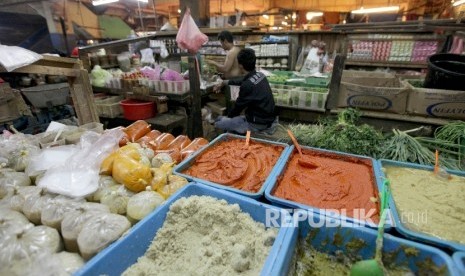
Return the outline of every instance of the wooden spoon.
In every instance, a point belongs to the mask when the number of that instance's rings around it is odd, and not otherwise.
[[[435,152],[435,162],[434,171],[434,175],[441,178],[449,180],[452,178],[450,174],[445,170],[439,166],[439,153],[437,149]]]
[[[250,138],[251,132],[250,130],[247,130],[246,135],[246,140],[245,144],[247,148],[248,147],[250,142]]]
[[[290,137],[300,156],[300,157],[298,160],[298,164],[302,166],[307,168],[314,169],[318,167],[316,164],[308,160],[304,160],[306,159],[303,154],[301,148],[291,130],[288,129],[287,132]]]

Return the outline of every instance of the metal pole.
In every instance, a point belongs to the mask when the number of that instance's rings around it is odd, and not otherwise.
[[[143,22],[141,10],[140,5],[140,1],[138,0],[137,1],[139,13],[139,16],[142,29],[142,31],[146,32],[145,31],[145,30]]]
[[[154,15],[155,26],[155,30],[157,30],[157,20],[156,11],[155,4],[155,0],[152,0]]]

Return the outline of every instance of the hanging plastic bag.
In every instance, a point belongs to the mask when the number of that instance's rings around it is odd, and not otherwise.
[[[155,60],[153,54],[153,50],[151,48],[148,48],[140,50],[141,54],[141,62],[144,64],[154,64],[155,62]]]
[[[191,53],[196,53],[200,49],[202,45],[208,42],[208,37],[200,31],[192,17],[190,11],[190,9],[186,9],[182,22],[177,35],[176,40],[178,47],[182,49],[187,49]]]

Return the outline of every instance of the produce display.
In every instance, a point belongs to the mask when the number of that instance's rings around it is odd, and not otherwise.
[[[67,145],[41,150],[38,145],[41,138],[31,135],[5,133],[0,138],[0,275],[38,275],[30,271],[45,269],[41,275],[66,275],[74,273],[88,260],[119,238],[135,224],[163,203],[173,193],[187,184],[187,179],[170,174],[174,165],[208,143],[204,138],[198,138],[193,141],[182,135],[177,137],[154,130],[144,121],[137,121],[121,131],[111,133],[120,133],[122,147],[118,148],[118,139],[114,139],[115,150],[96,164],[100,169],[96,191],[87,193],[85,198],[79,197],[75,198],[59,194],[53,194],[44,188],[37,186],[47,172],[55,170],[64,163],[72,163],[84,155],[99,155],[95,152],[90,153],[84,145]],[[88,140],[81,140],[82,143],[99,143],[100,134],[91,132],[82,134]],[[80,172],[76,172],[75,177],[79,177]]]
[[[277,228],[265,229],[264,225],[253,220],[248,213],[243,213],[238,204],[230,205],[226,201],[207,196],[191,196],[187,198],[181,198],[172,204],[162,227],[158,231],[145,255],[139,258],[137,262],[126,270],[122,275],[149,275],[154,273],[162,275],[173,275],[177,274],[196,275],[259,275],[277,234]]]
[[[294,152],[291,156],[282,175],[280,176],[275,189],[272,194],[277,197],[295,202],[322,209],[344,210],[346,216],[362,220],[371,218],[376,224],[379,220],[378,194],[373,170],[373,166],[370,160],[306,149],[302,149],[303,157]]]
[[[194,161],[183,173],[197,178],[204,179],[219,184],[239,189],[244,191],[255,192],[259,191],[282,153],[285,147],[253,141],[252,140],[248,146],[243,139],[229,139],[220,142],[205,150],[201,155],[196,157]]]
[[[324,109],[325,107],[328,91],[326,79],[322,78],[305,78],[297,76],[292,72],[287,71],[279,72],[279,73],[275,71],[273,75],[267,76],[273,95],[276,104],[283,106],[291,106],[318,109]]]
[[[454,175],[444,176],[440,174],[436,175],[431,171],[393,166],[385,166],[383,168],[387,177],[391,180],[392,195],[400,217],[406,218],[406,216],[415,217],[413,220],[403,219],[402,223],[409,229],[442,239],[459,243],[465,244],[465,238],[463,234],[463,226],[465,223],[465,215],[463,211],[463,200],[465,197],[465,177],[462,177]],[[423,215],[427,214],[427,219],[421,219]]]

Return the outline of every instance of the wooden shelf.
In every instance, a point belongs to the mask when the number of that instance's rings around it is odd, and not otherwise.
[[[58,57],[44,55],[41,59],[31,64],[13,70],[12,73],[26,73],[52,75],[65,76],[67,77],[71,96],[73,100],[73,104],[80,125],[92,122],[99,122],[99,118],[96,109],[93,97],[91,85],[87,71],[82,67],[82,63],[78,59]],[[4,67],[0,65],[0,72],[8,72]]]
[[[202,53],[201,55],[216,56],[226,56],[226,54],[214,54]]]
[[[326,112],[326,109],[322,108],[314,108],[306,107],[292,106],[276,104],[275,106],[281,108],[291,109],[296,110],[301,110],[308,111],[319,112],[323,113]]]
[[[362,41],[386,41],[437,41],[441,39],[437,37],[423,38],[414,38],[416,37],[408,38],[375,38],[359,37],[361,38],[355,37],[349,37],[349,41],[355,41],[353,40]]]
[[[263,68],[274,69],[289,70],[289,67],[283,67],[267,66],[257,66],[255,67]]]
[[[427,68],[427,64],[425,63],[418,63],[403,61],[405,62],[399,61],[374,61],[356,60],[352,60],[348,59],[345,63],[346,65],[359,66],[381,67],[392,67],[407,68],[422,69]]]
[[[267,45],[272,44],[289,44],[289,42],[288,41],[274,42],[249,42],[245,41],[244,44],[250,44],[252,45],[263,44]]]
[[[274,56],[266,55],[257,55],[256,58],[289,58],[289,55],[278,55]]]

